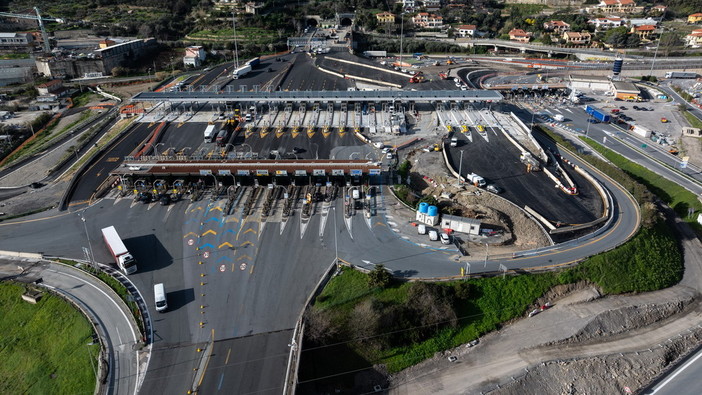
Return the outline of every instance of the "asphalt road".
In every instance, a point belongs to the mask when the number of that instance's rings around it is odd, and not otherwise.
[[[110,172],[120,164],[124,156],[128,155],[144,141],[153,131],[156,126],[143,123],[139,123],[121,137],[112,145],[110,149],[105,151],[95,159],[94,163],[86,169],[79,179],[70,199],[71,203],[69,205],[74,207],[87,204],[90,200],[97,189],[107,178]]]
[[[672,395],[691,393],[698,393],[702,388],[699,378],[702,373],[702,364],[698,362],[702,356],[702,351],[698,351],[689,358],[686,358],[678,368],[674,369],[662,378],[657,384],[642,391],[643,394]]]
[[[93,321],[102,329],[105,345],[107,349],[107,367],[109,371],[107,386],[107,394],[128,395],[136,394],[139,376],[137,352],[134,350],[140,338],[132,323],[129,310],[123,303],[115,301],[116,296],[112,290],[101,282],[95,281],[82,271],[59,264],[49,263],[44,261],[29,263],[25,260],[17,261],[11,258],[1,258],[0,263],[0,274],[4,276],[11,276],[19,281],[33,281],[38,278],[42,278],[42,285],[52,289],[70,299],[87,311]],[[18,266],[26,269],[23,273],[19,273]]]
[[[569,195],[554,187],[553,181],[542,172],[526,173],[526,166],[518,160],[521,153],[497,128],[487,128],[486,133],[489,140],[482,138],[475,129],[471,131],[472,142],[462,133],[455,133],[454,137],[459,138],[459,146],[449,148],[448,157],[453,168],[457,170],[461,167],[463,176],[472,172],[484,177],[487,183],[494,183],[504,189],[502,196],[522,208],[528,206],[555,223],[560,221],[569,224],[578,224],[593,221],[601,214],[601,200],[593,188],[580,175],[564,166],[564,169],[579,187],[583,187],[579,195]],[[553,166],[549,170],[554,171]],[[461,150],[463,153],[461,161]]]

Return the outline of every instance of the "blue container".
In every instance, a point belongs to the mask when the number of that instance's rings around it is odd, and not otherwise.
[[[426,214],[428,209],[429,204],[425,202],[421,202],[419,205],[419,212],[423,214]]]
[[[438,215],[438,208],[435,206],[429,206],[428,209],[428,215],[433,217]]]

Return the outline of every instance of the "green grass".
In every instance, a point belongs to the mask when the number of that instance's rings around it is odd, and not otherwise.
[[[97,95],[89,91],[88,91],[81,93],[76,96],[72,98],[73,103],[73,107],[81,107],[87,105],[91,100],[95,99]]]
[[[673,208],[680,217],[687,220],[692,224],[697,222],[692,219],[687,217],[688,208],[694,208],[696,213],[702,211],[702,203],[698,200],[696,195],[674,182],[669,180],[662,176],[657,174],[643,166],[630,161],[624,157],[588,138],[581,138],[590,146],[635,180],[644,185],[666,203]]]
[[[344,346],[336,346],[333,353],[315,352],[311,354],[316,361],[304,375],[316,374],[322,376],[369,367],[374,364],[385,364],[390,372],[397,372],[431,357],[436,353],[464,344],[498,328],[507,321],[523,316],[537,298],[556,285],[585,281],[593,283],[600,287],[604,293],[613,294],[650,291],[672,286],[681,280],[683,272],[683,258],[674,235],[664,222],[660,221],[649,228],[643,228],[630,241],[616,249],[596,256],[586,260],[576,267],[553,273],[524,274],[517,276],[498,277],[465,280],[471,285],[470,298],[457,300],[453,307],[458,319],[456,327],[444,326],[428,339],[423,341],[385,349],[354,341],[355,333],[347,333],[345,339],[334,339],[333,343],[340,342]],[[386,306],[398,306],[406,302],[413,283],[397,283],[385,289],[371,288],[367,282],[367,275],[345,267],[342,275],[332,279],[315,301],[314,309],[328,310],[333,322],[341,329],[349,324],[352,311],[358,305],[370,299],[381,302]],[[348,356],[353,362],[342,367],[335,363],[341,355]],[[454,287],[459,281],[440,283],[444,287]]]
[[[0,390],[4,394],[92,394],[95,387],[96,358],[99,351],[99,345],[87,345],[91,340],[93,329],[87,319],[71,305],[60,297],[45,293],[41,300],[35,305],[20,300],[25,287],[10,283],[1,283],[0,288],[0,311],[4,312],[0,325]]]
[[[0,54],[0,59],[6,60],[19,59],[29,59],[30,55],[29,53],[10,53],[6,54]]]
[[[701,120],[686,110],[685,109],[682,113],[689,123],[690,123],[691,127],[698,128],[702,129],[702,120]]]

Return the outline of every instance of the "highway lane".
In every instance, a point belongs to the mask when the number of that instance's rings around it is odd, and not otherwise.
[[[702,385],[699,380],[702,374],[702,363],[699,362],[702,357],[702,350],[699,351],[687,358],[675,369],[671,371],[663,377],[654,385],[648,387],[641,391],[642,394],[671,395],[699,393],[702,389]]]
[[[110,149],[106,150],[98,157],[94,160],[93,164],[88,167],[80,177],[70,199],[70,206],[84,205],[88,203],[100,185],[109,177],[109,173],[115,168],[120,165],[123,157],[128,155],[133,151],[152,133],[156,126],[145,123],[139,123],[133,127],[121,137],[113,143]]]
[[[692,169],[679,169],[679,159],[663,150],[656,149],[656,143],[649,140],[645,140],[607,124],[587,124],[587,114],[579,107],[571,107],[567,110],[548,110],[552,114],[560,113],[565,115],[570,123],[577,126],[583,133],[601,143],[607,139],[604,145],[632,161],[642,165],[660,174],[684,187],[694,193],[698,194],[702,193],[702,174]],[[646,148],[641,147],[646,143]]]
[[[32,281],[38,278],[42,279],[41,285],[52,289],[70,299],[87,312],[94,323],[101,328],[101,335],[107,348],[107,358],[108,378],[106,385],[108,394],[123,395],[132,395],[137,393],[137,385],[140,375],[136,347],[140,338],[131,318],[129,310],[117,297],[108,286],[91,278],[84,272],[64,265],[42,261],[29,263],[25,260],[18,262],[10,258],[1,258],[0,263],[0,274],[17,276],[19,281]],[[22,274],[18,270],[18,266],[26,269]]]

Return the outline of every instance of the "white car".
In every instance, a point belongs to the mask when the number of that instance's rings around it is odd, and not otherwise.
[[[422,224],[419,224],[417,228],[418,232],[418,234],[423,235],[424,235],[428,232],[427,231],[426,225]]]
[[[441,243],[446,245],[450,244],[450,237],[447,233],[443,232],[440,234]]]
[[[432,241],[438,241],[439,239],[439,238],[438,234],[436,230],[430,230],[428,231],[429,239]]]

